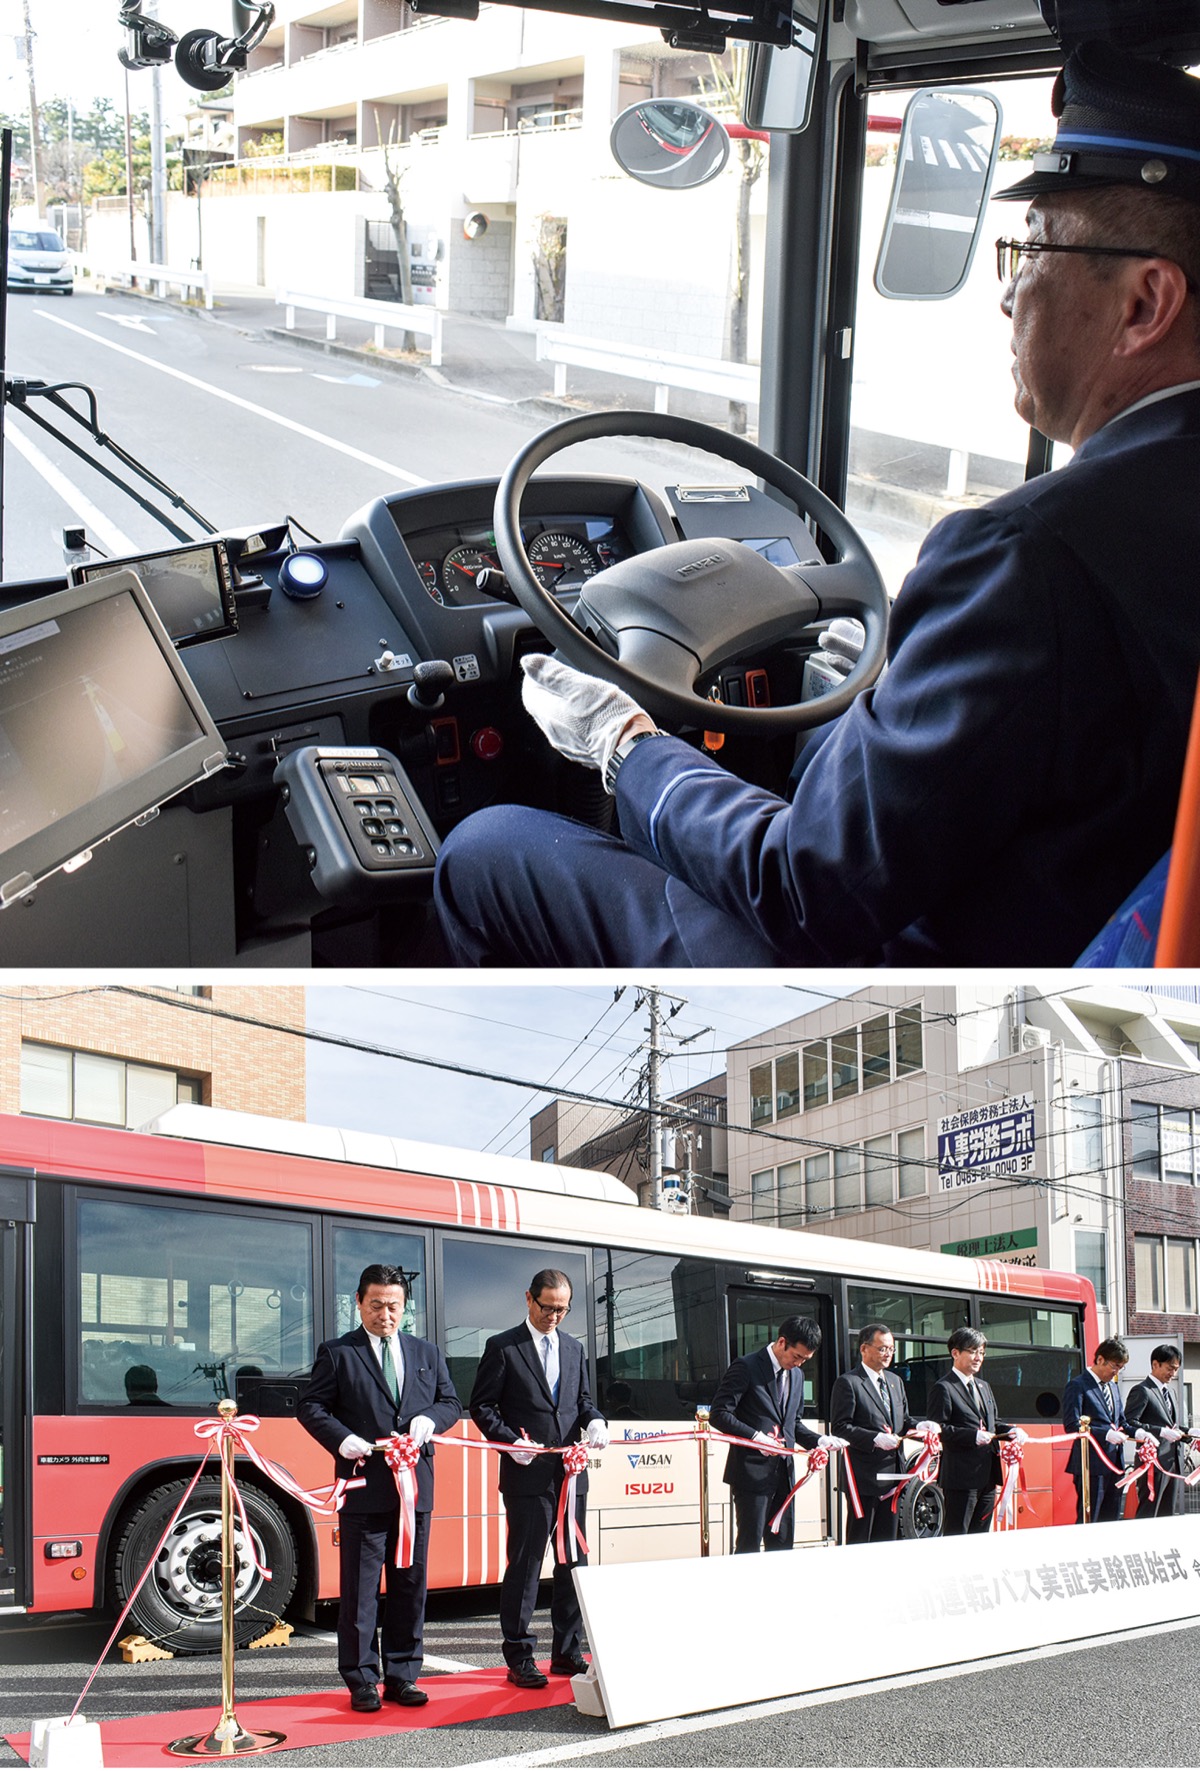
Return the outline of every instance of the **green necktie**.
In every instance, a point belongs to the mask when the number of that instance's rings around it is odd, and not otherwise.
[[[399,1402],[400,1397],[398,1379],[392,1354],[390,1337],[382,1337],[382,1370],[385,1383],[394,1402]]]

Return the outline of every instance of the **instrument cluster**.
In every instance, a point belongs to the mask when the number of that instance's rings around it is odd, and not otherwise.
[[[404,540],[426,592],[437,605],[453,607],[477,605],[491,598],[515,601],[496,549],[494,528],[456,525],[406,534]],[[578,592],[589,578],[634,551],[620,523],[608,515],[569,515],[523,520],[522,535],[533,571],[544,588],[558,595]]]

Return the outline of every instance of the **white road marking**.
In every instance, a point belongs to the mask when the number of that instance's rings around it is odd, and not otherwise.
[[[137,552],[136,545],[33,443],[19,430],[10,417],[5,428],[5,439],[68,505],[93,536],[101,542],[106,551],[116,555],[128,555]]]
[[[797,1696],[780,1701],[759,1703],[613,1731],[596,1740],[563,1742],[558,1745],[499,1758],[470,1762],[470,1771],[507,1771],[513,1767],[549,1765],[602,1755],[726,1726],[736,1726],[846,1700],[953,1678],[964,1669],[961,1663]],[[1168,1633],[1174,1629],[1200,1627],[1200,1619],[1191,1619],[1131,1630],[966,1663],[972,1674],[1088,1650],[1101,1640],[1106,1644]]]
[[[126,328],[154,335],[156,330],[139,317],[110,313],[101,309],[101,317]]]
[[[327,434],[288,418],[173,367],[157,361],[44,310],[34,310],[39,316],[210,395],[351,458],[381,470],[393,478],[413,486],[424,486],[430,483],[428,479],[411,473],[390,462],[355,448]]]

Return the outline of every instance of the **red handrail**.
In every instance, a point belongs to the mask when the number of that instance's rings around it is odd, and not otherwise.
[[[1198,684],[1177,812],[1170,863],[1154,964],[1156,968],[1200,966],[1200,688]]]

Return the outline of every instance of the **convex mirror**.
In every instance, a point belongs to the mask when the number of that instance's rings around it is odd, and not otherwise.
[[[611,152],[626,173],[640,182],[671,190],[695,188],[716,177],[723,169],[729,156],[729,137],[717,118],[701,107],[683,100],[653,100],[635,104],[621,113],[614,122],[610,137]]]
[[[873,281],[880,294],[893,299],[934,300],[951,296],[965,283],[979,239],[997,157],[1001,123],[1000,104],[988,93],[968,87],[917,91],[908,104],[901,133],[891,196]]]

